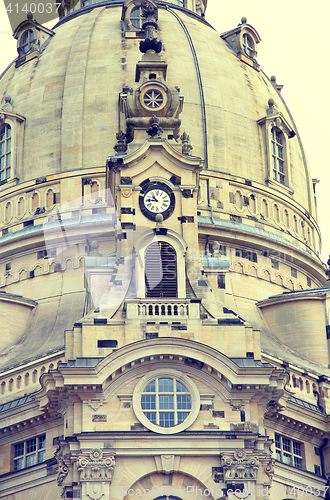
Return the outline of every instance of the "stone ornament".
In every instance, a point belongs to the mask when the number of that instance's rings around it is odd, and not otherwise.
[[[257,476],[257,472],[259,467],[259,460],[257,455],[247,455],[245,450],[239,449],[234,451],[233,455],[225,454],[221,454],[221,466],[223,467],[224,477],[225,482],[236,480],[256,480]]]
[[[95,448],[87,455],[81,455],[78,457],[78,461],[77,465],[80,476],[80,481],[85,481],[100,482],[104,481],[111,482],[114,470],[115,462],[115,458],[114,454],[104,457],[103,452],[99,449]]]
[[[230,405],[231,409],[235,411],[242,410],[244,409],[245,405],[244,401],[242,400],[230,400]]]

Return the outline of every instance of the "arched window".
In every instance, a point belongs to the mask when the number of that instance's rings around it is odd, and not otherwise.
[[[130,19],[131,22],[134,27],[138,29],[142,29],[142,25],[144,21],[144,19],[142,13],[142,6],[136,6],[138,7],[133,8],[131,12]]]
[[[286,225],[289,229],[290,226],[290,223],[289,214],[287,210],[286,209],[284,210],[285,220]]]
[[[21,53],[25,54],[32,50],[33,46],[35,42],[35,38],[33,30],[29,29],[22,35],[20,46]]]
[[[0,132],[0,182],[10,178],[11,172],[11,129],[10,125],[4,125]]]
[[[273,127],[271,131],[271,139],[272,155],[273,177],[274,180],[282,184],[285,184],[285,165],[284,146],[285,144],[283,134],[277,127]]]
[[[177,297],[178,292],[177,279],[177,257],[175,249],[169,244],[161,241],[159,242],[155,242],[149,245],[145,254],[145,275],[146,297],[153,298],[162,298]]]
[[[252,37],[249,34],[245,33],[243,35],[243,48],[246,54],[247,55],[252,58],[254,54],[254,45]]]

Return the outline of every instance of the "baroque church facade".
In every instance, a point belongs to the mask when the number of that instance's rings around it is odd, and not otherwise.
[[[329,499],[330,473],[330,384],[329,353],[330,275],[320,258],[320,232],[317,221],[315,190],[298,131],[275,78],[268,79],[258,63],[257,47],[261,40],[257,30],[243,18],[238,26],[220,35],[205,21],[206,0],[109,0],[101,2],[62,0],[59,23],[51,30],[38,23],[31,14],[15,28],[18,56],[0,77],[0,298],[2,325],[0,356],[0,500],[57,500],[71,498],[99,500],[147,499],[156,500],[254,500]]]

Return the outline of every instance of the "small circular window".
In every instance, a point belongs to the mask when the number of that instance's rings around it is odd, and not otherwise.
[[[252,58],[254,54],[254,44],[252,38],[249,34],[245,33],[243,35],[243,47],[245,52],[248,56]]]
[[[163,103],[163,96],[161,92],[157,90],[153,89],[148,91],[144,94],[143,101],[146,107],[151,108],[159,108]]]
[[[194,383],[185,375],[175,370],[158,370],[155,372],[149,373],[142,378],[137,385],[134,391],[133,398],[133,408],[136,415],[143,425],[156,432],[164,434],[180,432],[190,426],[197,417],[199,409],[199,393]]]
[[[142,91],[140,97],[140,103],[144,108],[153,112],[156,112],[162,109],[166,105],[167,99],[166,92],[162,89],[155,86],[149,86]]]

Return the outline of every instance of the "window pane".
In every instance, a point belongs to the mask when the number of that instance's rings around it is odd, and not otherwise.
[[[301,444],[299,442],[293,441],[293,451],[295,455],[297,455],[302,456],[301,449]]]
[[[6,166],[7,168],[11,166],[11,154],[7,154],[9,155],[6,155]],[[8,175],[7,176],[8,178]]]
[[[28,453],[36,451],[36,438],[35,438],[28,440],[26,443],[26,453]]]
[[[159,395],[159,409],[174,409],[174,396],[172,395]]]
[[[141,405],[142,409],[156,409],[156,396],[154,395],[142,395],[141,400]]]
[[[276,460],[281,461],[281,451],[277,449],[276,450]]]
[[[297,457],[294,457],[294,466],[297,468],[302,469],[302,459]]]
[[[158,381],[159,387],[159,392],[173,392],[173,379],[159,379],[159,383]]]
[[[282,437],[283,449],[284,450],[290,452],[291,452],[291,440],[287,439],[289,438]]]
[[[147,418],[153,423],[156,424],[156,413],[154,412],[146,412],[144,413]]]
[[[178,415],[178,422],[176,423],[180,424],[182,422],[188,417],[189,413],[187,412],[179,412]]]
[[[11,151],[11,139],[9,139],[7,140],[7,144],[6,151],[7,153]]]
[[[46,436],[45,434],[41,436],[39,436],[38,440],[39,438],[39,443],[38,448],[39,450],[43,448],[45,448],[46,440]]]
[[[14,461],[14,471],[16,471],[20,470],[24,468],[24,459],[23,457],[15,460]]]
[[[289,454],[285,452],[283,452],[283,463],[290,465],[292,465],[292,456]]]
[[[4,155],[5,151],[5,144],[6,143],[2,142],[0,144],[0,155]]]
[[[177,409],[191,409],[191,396],[189,395],[177,395]]]
[[[28,467],[36,464],[36,454],[34,453],[35,454],[27,455],[26,458],[26,467]]]
[[[276,142],[280,144],[282,144],[282,136],[281,132],[277,131],[276,132]]]
[[[153,381],[147,385],[147,386],[143,392],[155,392],[156,389],[155,384],[155,380]]]
[[[45,450],[41,450],[43,451],[39,451],[38,454],[38,462],[39,464],[44,462],[45,460]]]
[[[182,384],[180,382],[176,381],[176,391],[179,392],[189,392],[187,388]]]
[[[159,425],[163,427],[170,427],[174,426],[174,413],[162,412],[160,412],[159,415]]]
[[[11,137],[11,128],[8,124],[7,129],[7,136],[8,138]]]
[[[14,457],[16,457],[20,456],[24,454],[24,443],[19,443],[14,446]]]
[[[0,132],[0,141],[3,141],[5,137],[5,128],[4,126]]]

